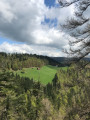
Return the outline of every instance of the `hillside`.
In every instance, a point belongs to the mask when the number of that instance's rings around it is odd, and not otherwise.
[[[52,59],[58,62],[63,66],[67,66],[65,65],[69,66],[71,63],[71,59],[66,57],[51,57]],[[89,62],[90,62],[90,58],[88,57],[86,57],[81,60],[83,60]]]
[[[90,79],[89,81],[90,75],[90,66],[88,65],[84,68],[80,70],[79,70],[77,65],[72,64],[71,66],[67,67],[58,67],[57,62],[53,62],[55,61],[44,56],[31,55],[25,54],[11,54],[1,53],[0,56],[0,120],[90,120]],[[52,66],[48,63],[52,60]],[[80,62],[81,65],[84,62]]]
[[[9,69],[16,70],[20,70],[24,68],[37,67],[41,67],[45,65],[53,65],[54,66],[59,65],[61,64],[56,61],[46,56],[35,55],[34,53],[34,55],[30,54],[16,54],[18,53],[13,54],[9,54],[3,53],[1,51],[0,56],[0,68],[3,69],[7,69],[11,70]]]
[[[22,77],[27,77],[36,81],[40,81],[41,84],[45,85],[49,83],[51,83],[54,78],[55,75],[59,69],[62,69],[67,70],[67,67],[59,67],[49,65],[45,66],[44,66],[39,69],[39,71],[36,67],[32,68],[24,68],[23,70],[19,70],[13,73],[20,75]]]
[[[90,97],[89,93],[90,89],[90,83],[89,79],[90,73],[89,69],[86,69],[80,72],[77,71],[73,68],[71,68],[66,71],[64,70],[59,70],[55,76],[52,82],[47,84],[48,85],[44,86],[39,82],[36,82],[26,77],[20,77],[19,75],[15,75],[11,72],[6,72],[0,73],[0,120],[47,120],[90,120]]]

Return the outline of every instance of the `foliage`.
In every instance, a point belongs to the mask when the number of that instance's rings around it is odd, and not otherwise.
[[[72,1],[64,0],[58,0],[60,4],[60,6],[65,7],[69,7],[71,5],[75,5],[74,14],[73,18],[68,18],[65,24],[63,25],[62,26],[63,30],[67,32],[71,37],[75,38],[75,40],[71,40],[70,43],[70,51],[66,53],[70,53],[68,54],[74,57],[74,61],[76,57],[78,61],[85,57],[86,56],[90,53],[90,18],[89,14],[87,14],[88,11],[90,7],[90,0],[70,0]],[[76,47],[76,48],[74,47],[75,45]]]
[[[48,83],[46,86],[40,83],[40,81],[35,81],[34,79],[23,76],[23,75],[27,73],[26,69],[22,69],[20,74],[22,74],[22,76],[19,75],[9,71],[9,72],[5,69],[3,69],[3,71],[0,71],[0,120],[90,120],[90,80],[89,82],[90,76],[90,66],[88,65],[83,69],[81,71],[77,71],[76,67],[73,65],[67,69],[60,69],[54,66],[45,66],[39,70],[44,69],[45,70],[49,73],[48,76],[46,81],[46,75],[47,74],[43,74],[42,78],[45,77],[46,82],[49,78],[49,74],[51,75],[54,72],[55,75],[51,83]],[[4,67],[5,68],[6,68],[6,63],[5,61]],[[6,53],[4,57],[7,55]],[[34,67],[32,70],[35,69]]]
[[[57,74],[56,74],[54,79],[53,80],[52,84],[48,84],[45,88],[44,90],[47,95],[52,102],[55,108],[56,109],[62,113],[64,117],[63,120],[80,120],[84,119],[85,120],[89,120],[90,118],[90,94],[89,96],[90,88],[90,83],[89,79],[90,73],[90,69],[88,68],[84,69],[81,71],[80,72],[74,69],[76,68],[73,67],[68,69],[66,70],[68,71],[60,70],[59,70]]]
[[[52,59],[48,57],[44,56],[35,55],[23,54],[10,54],[2,53],[1,51],[0,56],[0,68],[5,69],[9,69],[10,70],[11,69],[17,71],[18,70],[22,70],[24,68],[39,67],[39,68],[45,65],[52,64],[50,65],[55,65],[59,64],[59,63]]]

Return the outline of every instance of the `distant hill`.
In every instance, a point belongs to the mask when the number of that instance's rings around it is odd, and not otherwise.
[[[61,66],[69,66],[70,64],[70,59],[65,57],[51,57],[52,59],[60,63]]]
[[[61,63],[64,62],[68,61],[68,58],[64,57],[50,57],[56,61]]]
[[[90,58],[86,58],[88,57],[85,58],[83,59],[90,62]]]
[[[61,65],[62,63],[62,66],[70,65],[71,61],[70,58],[64,57],[51,57],[52,59],[60,63]],[[90,62],[90,58],[86,57],[84,58],[83,59],[83,60],[88,61]]]

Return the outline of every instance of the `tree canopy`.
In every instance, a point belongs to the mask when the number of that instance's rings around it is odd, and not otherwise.
[[[64,31],[68,33],[71,37],[75,39],[76,40],[70,40],[69,43],[70,47],[70,51],[69,52],[65,51],[70,55],[75,58],[77,58],[78,61],[85,57],[85,56],[89,55],[90,51],[90,17],[89,13],[90,7],[90,0],[70,0],[69,2],[66,0],[59,0],[59,1],[61,8],[64,7],[68,7],[72,5],[76,6],[75,7],[74,14],[73,18],[71,18],[67,19],[66,23],[62,25],[61,24],[61,29],[62,27]]]

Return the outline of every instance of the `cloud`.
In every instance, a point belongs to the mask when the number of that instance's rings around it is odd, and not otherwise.
[[[74,5],[72,5],[70,6],[65,8],[61,8],[60,10],[60,6],[58,7],[52,7],[52,8],[47,10],[47,12],[46,17],[50,19],[52,19],[57,18],[58,22],[58,24],[62,24],[66,22],[66,20],[68,17],[72,17],[74,14]]]
[[[39,55],[52,56],[58,57],[61,56],[65,56],[67,55],[63,54],[63,52],[56,48],[51,49],[53,48],[51,47],[39,46],[35,45],[31,45],[23,44],[24,45],[20,44],[11,44],[7,42],[4,42],[4,43],[0,45],[0,50],[1,52],[12,53],[22,53],[35,54]]]
[[[6,36],[11,39],[17,41],[26,42],[30,44],[34,44],[36,40],[35,41],[32,35],[32,32],[37,29],[38,29],[41,23],[41,22],[44,18],[43,13],[44,15],[42,5],[44,8],[44,2],[43,4],[42,0],[39,0],[37,4],[35,0],[31,1],[27,0],[23,0],[17,1],[19,0],[14,1],[10,0],[4,0],[4,2],[2,2],[4,6],[7,6],[2,8],[8,11],[11,11],[7,14],[11,13],[13,17],[13,19],[9,18],[9,14],[8,17],[6,12],[3,13],[2,11],[4,10],[1,11],[2,17],[2,21],[0,18],[0,31],[1,35]],[[9,8],[9,10],[5,9],[8,8]],[[6,18],[8,19],[5,19]]]
[[[0,0],[0,35],[4,37],[6,37],[11,40],[19,42],[23,42],[22,46],[25,46],[23,45],[27,44],[31,46],[35,46],[34,49],[37,45],[39,50],[39,47],[44,46],[45,48],[49,48],[62,50],[62,48],[68,44],[68,40],[64,37],[64,33],[59,30],[60,28],[58,27],[61,22],[62,24],[65,20],[67,16],[71,16],[73,13],[73,9],[72,5],[67,11],[66,8],[61,10],[60,9],[58,6],[49,8],[45,5],[44,0],[38,0],[38,2],[35,0]],[[45,24],[41,24],[45,21],[45,18],[49,18],[50,20],[55,19],[57,20],[57,24],[58,26],[53,26],[55,25],[49,26],[49,25],[46,21]],[[25,47],[23,49],[27,50],[25,48]],[[54,23],[49,23],[52,24]],[[16,48],[18,49],[17,46]],[[40,50],[39,52],[41,53]],[[57,2],[56,3],[57,5]],[[12,52],[12,49],[11,50]],[[21,50],[22,52],[22,49]],[[44,55],[44,52],[43,53]]]
[[[2,22],[8,21],[9,22],[11,22],[12,19],[15,18],[14,14],[11,12],[12,10],[9,4],[10,3],[6,3],[2,1],[0,1],[0,17]],[[3,20],[4,20],[5,21],[3,21]]]

